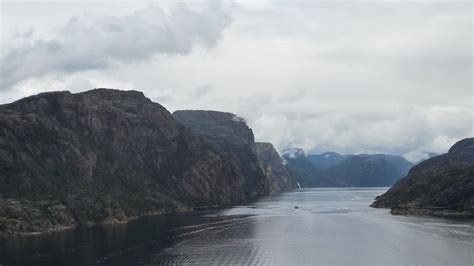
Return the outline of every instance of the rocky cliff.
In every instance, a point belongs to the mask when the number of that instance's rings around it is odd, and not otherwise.
[[[271,192],[270,183],[265,173],[260,165],[256,152],[253,132],[247,125],[243,119],[231,113],[212,111],[193,111],[186,110],[173,112],[173,117],[180,123],[191,130],[200,137],[216,152],[226,159],[226,161],[231,167],[232,171],[236,174],[244,193],[244,199],[253,199],[262,196],[267,195]]]
[[[135,216],[184,210],[199,206],[238,204],[250,196],[264,195],[268,189],[261,178],[262,174],[257,164],[248,171],[256,173],[254,180],[248,178],[243,181],[239,178],[246,168],[237,173],[234,163],[182,125],[178,124],[164,107],[151,101],[140,92],[96,89],[87,92],[75,94],[60,92],[45,93],[22,99],[13,103],[0,106],[0,233],[52,231],[82,223],[109,222],[121,222]],[[243,125],[233,127],[226,137],[250,144],[254,139],[249,129],[240,122],[235,122]],[[244,153],[236,151],[234,156],[238,158],[255,157],[253,152],[237,145]],[[246,190],[242,189],[242,182],[246,183]]]
[[[376,198],[376,201],[371,205],[374,207],[385,207],[390,208],[393,214],[423,213],[442,216],[466,217],[467,216],[474,217],[474,138],[468,138],[458,142],[445,154],[431,158],[413,167],[407,176],[400,180],[384,194]]]
[[[295,188],[296,184],[288,171],[287,167],[283,164],[283,160],[275,149],[271,143],[256,142],[255,146],[258,158],[263,169],[269,181],[270,189],[270,193],[290,190]]]

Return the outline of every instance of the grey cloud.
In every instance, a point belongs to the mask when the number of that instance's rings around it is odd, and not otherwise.
[[[258,113],[245,112],[244,116],[249,121],[255,132],[258,140],[270,140],[281,149],[292,147],[300,147],[311,153],[321,153],[325,151],[334,151],[342,153],[387,153],[404,155],[408,159],[416,161],[427,156],[427,152],[443,153],[458,140],[473,135],[473,130],[471,126],[473,109],[451,107],[447,109],[443,108],[431,108],[427,107],[421,108],[407,107],[395,110],[385,110],[383,114],[374,114],[374,110],[349,111],[345,110],[320,110],[320,114],[316,116],[297,116],[292,112],[287,112],[278,109],[270,104],[263,107],[267,111]],[[310,109],[315,107],[305,106]]]
[[[207,95],[214,89],[211,85],[203,85],[205,86],[200,86],[195,89],[194,92],[194,96],[197,98],[205,97]]]
[[[0,72],[2,79],[1,89],[7,89],[16,83],[27,78],[40,76],[52,72],[65,72],[70,73],[87,70],[95,70],[106,69],[119,63],[127,63],[145,60],[156,54],[177,55],[190,53],[195,46],[199,45],[208,49],[214,47],[222,35],[222,31],[231,23],[231,15],[216,2],[211,2],[208,7],[202,10],[194,10],[183,4],[179,4],[168,13],[155,5],[151,5],[128,16],[122,17],[113,17],[93,18],[87,17],[73,18],[60,29],[56,38],[48,40],[39,39],[30,41],[7,51],[0,60]],[[32,35],[33,31],[25,33],[27,37]]]
[[[14,32],[12,37],[15,38],[19,38],[23,39],[24,38],[26,39],[32,37],[34,34],[35,30],[34,28],[30,28],[24,31],[18,32]]]
[[[68,83],[71,78],[88,79],[95,86],[138,89],[172,111],[180,109],[212,109],[232,112],[245,118],[253,129],[257,140],[272,142],[277,148],[302,147],[308,152],[321,152],[331,150],[342,153],[382,152],[403,155],[414,161],[426,157],[428,152],[444,153],[456,140],[474,135],[472,71],[472,1],[441,3],[437,1],[407,1],[293,1],[261,2],[255,7],[254,2],[240,1],[231,7],[232,23],[228,28],[229,14],[217,6],[201,11],[179,6],[175,12],[167,13],[160,9],[147,8],[129,17],[107,17],[97,20],[78,18],[65,25],[56,39],[32,41],[30,45],[38,52],[21,55],[23,45],[16,50],[23,62],[36,62],[48,71],[68,71],[64,77]],[[51,89],[57,82],[57,75],[46,75],[41,78],[29,80],[15,86],[16,93],[0,93],[0,102]],[[36,76],[47,72],[34,69],[35,64],[20,64],[17,74],[26,74],[29,67]],[[213,47],[225,28],[225,35],[219,42],[219,48],[204,53],[193,46]],[[69,87],[85,90],[90,84],[78,81]],[[77,72],[77,69],[98,69],[98,71]],[[102,14],[114,12],[105,5]],[[157,33],[144,36],[137,34],[144,31]],[[39,36],[41,32],[39,25],[33,36]],[[60,61],[66,48],[65,61]],[[95,3],[89,9],[98,9]],[[153,60],[145,60],[153,55]]]

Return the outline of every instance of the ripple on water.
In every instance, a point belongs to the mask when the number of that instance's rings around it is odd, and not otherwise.
[[[428,265],[474,265],[474,226],[469,223],[436,218],[393,216],[385,209],[374,209],[369,207],[375,197],[384,192],[386,188],[371,189],[363,188],[320,188],[282,194],[258,200],[251,205],[219,210],[209,210],[191,213],[141,218],[124,225],[80,228],[66,232],[0,241],[0,263],[48,264],[67,265],[113,264],[126,265],[149,264],[194,264],[209,265],[213,264],[264,265],[312,265],[316,264],[403,265],[417,264]]]

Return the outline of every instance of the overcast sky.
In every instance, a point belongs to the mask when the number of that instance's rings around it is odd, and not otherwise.
[[[474,135],[473,56],[473,5],[471,1],[288,1],[207,1],[187,3],[140,1],[129,2],[93,1],[1,1],[0,103],[7,103],[28,95],[55,90],[85,91],[97,87],[141,90],[147,96],[172,111],[182,109],[207,109],[233,112],[244,118],[253,129],[257,141],[271,141],[278,149],[300,147],[311,153],[334,151],[342,153],[371,153],[378,152],[403,155],[413,161],[424,157],[426,152],[444,153],[457,140]]]

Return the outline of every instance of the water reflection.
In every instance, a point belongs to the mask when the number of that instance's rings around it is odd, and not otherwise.
[[[225,217],[206,217],[206,212],[178,215],[166,215],[139,219],[126,224],[91,226],[93,227],[81,227],[66,231],[48,234],[4,239],[0,239],[0,264],[8,263],[23,264],[40,264],[71,265],[88,265],[101,263],[110,264],[128,265],[145,262],[150,259],[150,256],[171,245],[177,240],[174,229],[203,223],[204,224],[225,219]]]
[[[368,207],[375,196],[381,194],[385,189],[352,188],[348,189],[315,189],[285,194],[264,199],[256,203],[254,208],[239,207],[219,212],[214,216],[251,215],[247,218],[230,223],[225,226],[213,228],[210,232],[199,234],[171,246],[160,253],[154,258],[153,262],[211,264],[215,263],[232,264],[306,265],[311,264],[389,264],[460,265],[473,265],[473,244],[474,228],[470,223],[423,217],[403,217],[389,215],[387,210],[373,209]]]
[[[423,217],[391,216],[387,210],[369,208],[370,201],[385,190],[380,188],[326,188],[292,192],[262,199],[249,206],[179,215],[171,215],[141,219],[122,225],[81,228],[66,232],[1,241],[0,262],[50,263],[57,264],[148,264],[152,263],[177,264],[185,263],[200,264],[281,264],[285,265],[306,264],[411,264],[438,265],[474,265],[474,226],[470,223]]]

